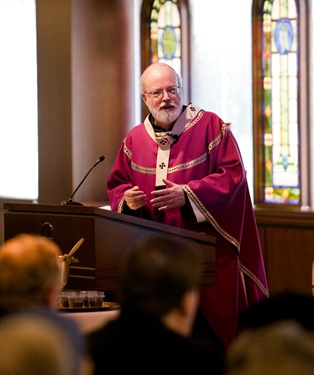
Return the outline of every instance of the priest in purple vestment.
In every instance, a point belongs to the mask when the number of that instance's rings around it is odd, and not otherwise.
[[[216,238],[216,261],[217,273],[215,285],[201,287],[200,312],[226,350],[238,332],[238,314],[254,304],[268,297],[268,288],[262,252],[253,208],[246,177],[246,173],[238,146],[229,124],[223,122],[216,114],[202,109],[193,104],[183,105],[182,78],[168,64],[156,63],[146,68],[141,77],[142,98],[150,113],[142,124],[134,127],[122,142],[107,182],[107,188],[110,206],[113,211],[128,214],[173,226],[206,233]]]

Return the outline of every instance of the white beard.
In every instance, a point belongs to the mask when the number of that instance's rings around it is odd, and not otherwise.
[[[182,111],[182,107],[180,107],[170,112],[161,110],[161,111],[156,112],[153,116],[155,120],[156,123],[173,123],[177,120],[180,115]]]

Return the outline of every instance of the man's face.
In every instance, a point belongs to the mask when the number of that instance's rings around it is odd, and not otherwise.
[[[182,112],[183,98],[182,87],[179,86],[175,72],[166,67],[157,67],[148,74],[145,83],[145,91],[142,95],[143,100],[154,118],[156,124],[166,130],[170,129]]]

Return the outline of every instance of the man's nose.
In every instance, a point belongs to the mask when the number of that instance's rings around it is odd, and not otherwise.
[[[166,97],[169,98],[170,98],[170,95],[168,91],[166,90],[168,89],[163,89],[162,96],[163,99],[166,93]]]

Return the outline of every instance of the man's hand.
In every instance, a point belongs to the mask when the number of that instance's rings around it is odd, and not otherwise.
[[[184,206],[186,202],[184,192],[182,186],[174,183],[164,178],[163,181],[166,185],[166,189],[155,190],[150,193],[155,197],[151,200],[152,206],[160,211],[166,211],[166,210]]]
[[[135,210],[143,206],[147,203],[147,199],[146,195],[143,191],[139,190],[139,186],[134,186],[134,187],[125,191],[124,195],[124,199],[126,203],[130,209]]]

